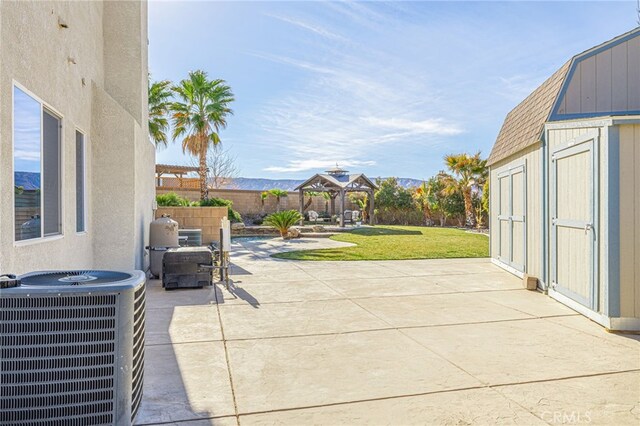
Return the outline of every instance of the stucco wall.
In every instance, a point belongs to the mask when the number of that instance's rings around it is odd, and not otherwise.
[[[0,63],[0,271],[21,273],[33,270],[101,267],[122,269],[145,268],[146,260],[144,253],[148,223],[152,217],[154,149],[146,136],[147,37],[146,2],[18,2],[2,1],[0,5],[0,49],[2,56]],[[14,243],[13,154],[12,93],[14,80],[62,116],[62,235],[46,239]],[[84,133],[86,142],[87,232],[82,234],[75,233],[75,132],[77,128]],[[99,180],[107,176],[108,185]],[[68,28],[60,27],[59,22],[63,22]]]

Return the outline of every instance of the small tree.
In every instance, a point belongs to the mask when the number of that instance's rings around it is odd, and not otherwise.
[[[452,154],[444,157],[445,163],[450,171],[457,177],[447,180],[447,192],[451,193],[460,192],[464,199],[466,222],[471,226],[475,226],[476,222],[473,208],[472,197],[473,191],[478,189],[483,185],[487,178],[488,172],[486,165],[486,160],[480,159],[480,151],[472,156],[466,153],[460,154]]]
[[[413,197],[416,201],[420,207],[423,213],[424,225],[429,226],[433,224],[432,214],[429,203],[429,191],[430,189],[424,180],[421,185],[414,190]]]
[[[276,198],[276,209],[279,213],[280,209],[280,204],[281,198],[288,197],[288,192],[284,190],[276,188],[269,190],[268,193]]]
[[[306,211],[311,205],[313,201],[313,198],[321,195],[321,193],[312,191],[307,191],[309,192],[304,193],[309,197],[307,201],[306,200],[303,206],[303,211]]]
[[[362,220],[364,223],[368,223],[369,209],[369,194],[365,192],[361,193],[357,193],[350,195],[350,200],[357,205],[360,210],[361,210]]]
[[[212,188],[217,189],[228,186],[238,175],[239,170],[236,164],[236,157],[231,154],[228,150],[223,149],[221,145],[211,145],[208,156],[208,181]]]
[[[378,208],[378,212],[376,216],[381,223],[398,224],[407,225],[413,223],[421,223],[421,214],[411,193],[413,192],[401,186],[396,178],[388,178],[383,180],[378,179],[377,182],[379,189],[375,194],[375,204]]]
[[[426,183],[426,202],[427,204],[433,219],[438,218],[440,222],[440,226],[444,226],[446,221],[444,209],[445,200],[446,196],[444,192],[445,185],[444,180],[445,182],[444,176],[448,176],[444,172],[440,172],[437,176],[431,177]]]
[[[454,192],[446,195],[442,200],[442,209],[445,221],[452,218],[457,218],[459,226],[464,226],[466,209],[465,208],[465,201],[462,193],[458,192]]]
[[[167,80],[155,82],[149,81],[148,94],[148,127],[150,139],[155,143],[156,147],[162,146],[166,147],[168,143],[167,132],[169,128],[168,116],[170,104],[170,100],[172,96],[171,87],[171,82]]]
[[[265,218],[264,223],[275,228],[279,231],[281,235],[284,239],[288,238],[288,232],[290,228],[303,219],[302,215],[298,211],[294,210],[286,210],[288,211],[277,212],[270,215]]]
[[[264,214],[265,204],[266,201],[269,196],[270,195],[268,191],[264,191],[260,193],[261,209],[261,214]]]

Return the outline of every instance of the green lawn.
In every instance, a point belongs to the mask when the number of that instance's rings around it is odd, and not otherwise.
[[[361,228],[348,232],[341,233],[331,237],[333,240],[353,243],[358,245],[353,247],[299,251],[279,253],[272,256],[277,258],[299,260],[393,260],[416,259],[451,258],[489,257],[489,238],[484,235],[469,233],[459,229],[428,227],[402,226],[380,226]]]

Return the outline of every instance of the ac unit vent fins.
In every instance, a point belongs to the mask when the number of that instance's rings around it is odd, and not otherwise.
[[[118,294],[103,295],[87,295],[14,297],[0,298],[0,425],[83,425],[112,424],[114,420],[114,387],[116,358],[117,304]],[[145,328],[143,314],[140,327]],[[144,290],[141,298],[144,305]]]

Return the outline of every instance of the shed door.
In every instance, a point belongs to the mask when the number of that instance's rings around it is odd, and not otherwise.
[[[499,210],[498,218],[499,224],[499,248],[498,259],[502,262],[521,272],[525,272],[526,254],[526,227],[525,223],[526,209],[526,182],[525,163],[513,166],[505,171],[498,174]]]
[[[595,275],[597,259],[596,231],[594,227],[597,202],[595,181],[596,171],[596,162],[594,156],[594,147],[597,136],[591,136],[577,140],[570,144],[558,147],[551,154],[551,285],[554,290],[586,306],[595,309]]]

